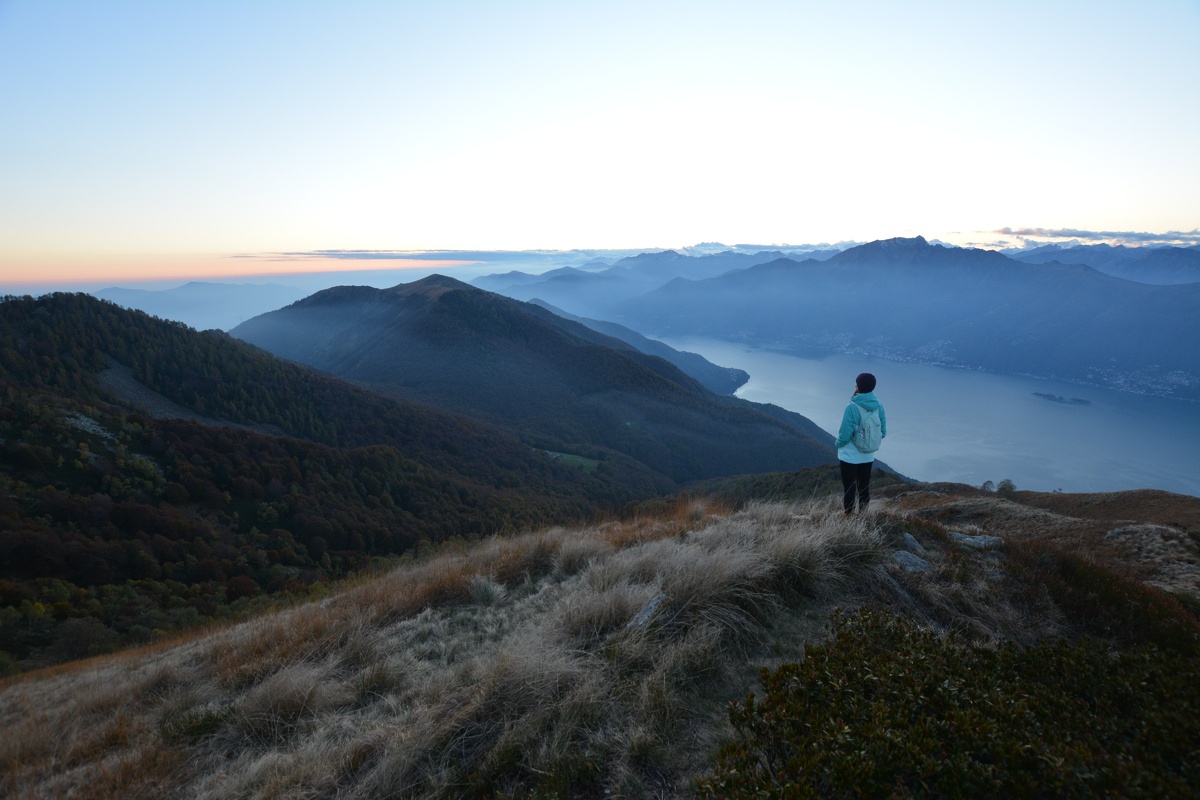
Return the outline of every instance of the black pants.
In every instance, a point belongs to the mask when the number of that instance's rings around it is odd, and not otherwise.
[[[873,462],[854,464],[839,460],[844,491],[843,498],[844,511],[848,514],[854,513],[854,503],[856,494],[858,499],[858,509],[860,513],[866,511],[869,501],[869,488]]]

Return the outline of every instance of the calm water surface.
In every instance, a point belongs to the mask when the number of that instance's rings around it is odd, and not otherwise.
[[[772,403],[805,416],[834,434],[858,373],[868,370],[878,377],[877,393],[887,412],[888,434],[878,458],[903,474],[922,481],[956,481],[975,485],[1009,478],[1022,490],[1093,492],[1153,488],[1200,496],[1200,404],[1131,394],[1061,382],[842,355],[805,358],[717,340],[694,338],[665,339],[672,348],[699,353],[716,364],[741,368],[752,376],[736,395],[755,402]],[[1090,405],[1064,404],[1038,397],[1037,393],[1088,400]]]

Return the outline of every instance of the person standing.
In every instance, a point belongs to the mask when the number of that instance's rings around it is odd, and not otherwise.
[[[854,514],[856,497],[859,513],[865,512],[869,502],[869,488],[875,452],[882,438],[886,436],[886,418],[883,407],[874,393],[877,381],[874,375],[864,372],[857,376],[855,383],[855,391],[844,413],[835,444],[837,450],[843,486],[843,504],[846,515]],[[873,436],[871,429],[877,426]]]

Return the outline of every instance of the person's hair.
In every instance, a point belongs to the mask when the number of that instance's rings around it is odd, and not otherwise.
[[[876,379],[874,375],[870,373],[865,372],[858,375],[856,379],[856,385],[860,393],[872,392],[876,385]]]

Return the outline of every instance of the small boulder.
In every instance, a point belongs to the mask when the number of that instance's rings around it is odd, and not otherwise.
[[[959,532],[950,532],[949,535],[960,547],[979,550],[1003,546],[1004,540],[1000,537],[988,535],[971,535]]]
[[[894,560],[904,569],[909,572],[916,573],[922,573],[931,570],[931,564],[927,561],[919,556],[904,550],[899,550],[894,553]]]

